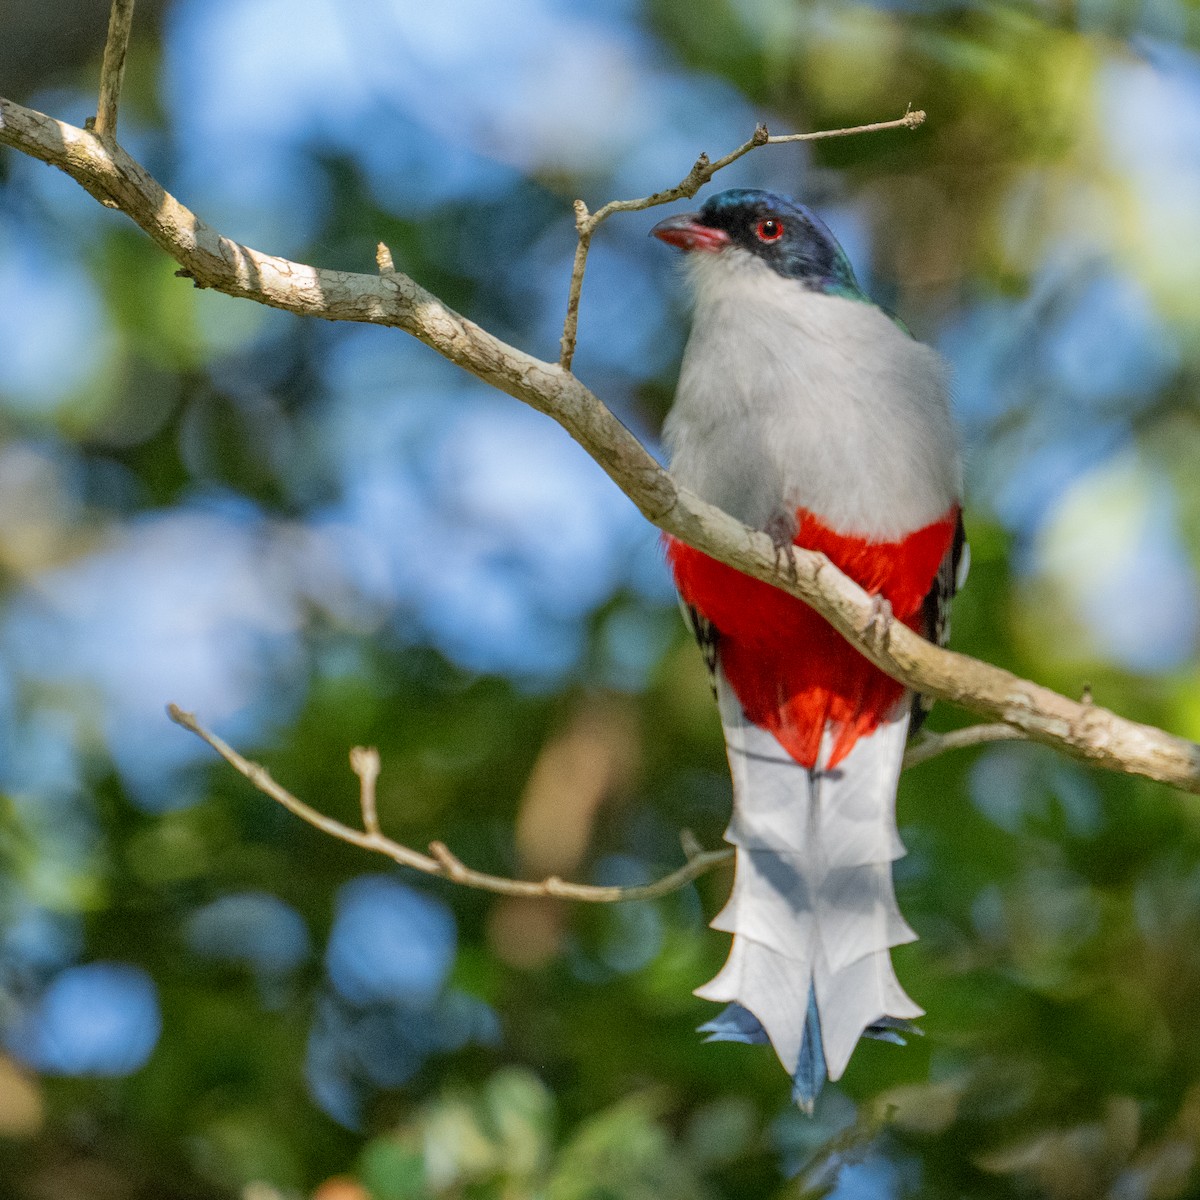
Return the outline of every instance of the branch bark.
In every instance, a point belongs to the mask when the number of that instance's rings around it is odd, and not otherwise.
[[[113,0],[105,48],[102,62],[98,107],[92,128],[98,136],[115,138],[117,125],[118,107],[134,14],[135,0]]]
[[[0,142],[64,170],[91,193],[110,200],[141,227],[199,285],[305,316],[379,324],[403,329],[477,377],[557,420],[590,454],[652,523],[705,553],[808,602],[869,660],[909,687],[1019,729],[1023,735],[1100,767],[1168,783],[1192,793],[1200,792],[1200,747],[1184,739],[1061,695],[1000,668],[930,644],[902,624],[880,619],[867,593],[820,554],[798,548],[780,556],[767,533],[752,530],[678,485],[602,402],[561,365],[542,361],[506,344],[450,308],[405,275],[389,270],[373,275],[326,270],[261,253],[219,235],[168,193],[115,143],[0,98]]]

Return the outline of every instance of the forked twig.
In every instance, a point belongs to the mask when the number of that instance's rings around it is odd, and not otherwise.
[[[574,201],[575,221],[578,237],[569,289],[567,310],[560,345],[560,367],[570,371],[577,340],[578,314],[583,279],[592,236],[600,224],[614,213],[639,211],[693,196],[718,172],[760,146],[844,137],[899,128],[914,129],[926,120],[925,111],[909,109],[901,118],[847,128],[772,136],[765,125],[760,123],[746,142],[717,160],[711,160],[702,152],[687,175],[675,186],[641,198],[610,201],[592,214],[582,199]]]
[[[732,850],[703,851],[688,855],[687,864],[651,884],[630,886],[602,886],[571,883],[554,876],[538,881],[517,880],[477,871],[465,865],[440,841],[431,842],[428,855],[394,841],[380,833],[376,810],[375,787],[379,771],[379,755],[374,749],[355,748],[350,755],[351,768],[360,780],[360,805],[364,828],[360,831],[322,814],[278,784],[264,767],[246,758],[198,722],[195,716],[172,704],[166,709],[171,720],[201,738],[257,789],[321,832],[350,844],[385,855],[401,865],[469,887],[509,896],[544,898],[548,897],[595,903],[654,899],[679,889],[716,866],[732,859]]]
[[[201,738],[254,787],[321,832],[342,841],[386,856],[399,864],[466,886],[502,895],[539,898],[555,898],[594,903],[607,903],[655,899],[676,891],[711,870],[732,860],[733,849],[703,851],[689,829],[680,834],[686,865],[647,885],[605,886],[571,883],[553,875],[540,881],[518,880],[477,871],[461,862],[442,841],[431,841],[426,855],[389,838],[381,832],[377,813],[376,786],[381,767],[377,750],[357,747],[350,751],[350,766],[360,782],[360,806],[363,828],[359,830],[327,817],[279,785],[262,765],[247,759],[200,723],[194,715],[171,703],[166,709],[172,721]],[[905,768],[957,747],[998,739],[996,729],[1008,729],[1009,735],[1022,736],[1005,726],[977,726],[943,735],[924,734],[905,757]],[[992,736],[964,737],[974,731],[991,732]]]

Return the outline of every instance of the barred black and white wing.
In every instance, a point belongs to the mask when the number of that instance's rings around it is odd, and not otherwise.
[[[710,684],[715,699],[717,696],[717,675],[719,660],[719,634],[714,625],[710,622],[693,606],[681,602],[680,607],[687,625],[694,637],[701,651],[709,676]]]
[[[925,636],[939,646],[945,646],[949,641],[951,626],[950,612],[952,600],[965,583],[970,565],[970,548],[966,540],[961,511],[957,519],[955,534],[923,605],[924,629]],[[918,731],[933,704],[932,698],[917,694],[914,698],[910,736]]]

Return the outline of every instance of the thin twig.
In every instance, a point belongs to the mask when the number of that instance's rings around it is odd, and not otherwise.
[[[368,834],[378,835],[381,833],[377,815],[376,784],[381,768],[380,758],[377,750],[373,748],[354,747],[350,753],[351,768],[360,780],[360,805],[364,828]]]
[[[566,372],[571,369],[577,337],[578,314],[583,278],[594,226],[584,200],[575,200],[576,225],[578,237],[569,286],[567,310],[560,345],[560,365]]]
[[[318,830],[341,841],[385,855],[401,865],[469,887],[503,895],[539,898],[550,897],[595,903],[608,903],[654,899],[671,893],[733,857],[732,849],[696,853],[685,865],[651,884],[632,886],[600,886],[571,883],[554,876],[541,881],[516,880],[480,872],[466,866],[440,841],[431,842],[428,856],[380,834],[375,809],[375,782],[379,765],[376,751],[357,748],[351,755],[352,767],[360,779],[364,831],[356,830],[318,812],[277,783],[263,766],[245,758],[191,715],[172,703],[167,709],[170,719],[202,739],[257,789]]]
[[[171,720],[202,739],[261,792],[325,834],[361,848],[384,854],[398,863],[458,884],[508,896],[569,899],[597,904],[656,899],[677,890],[711,870],[732,860],[733,849],[704,851],[690,829],[681,831],[681,843],[686,860],[685,865],[649,884],[629,886],[601,886],[570,883],[554,875],[540,881],[517,880],[488,874],[468,867],[441,841],[430,842],[428,856],[385,837],[380,830],[376,801],[376,784],[381,768],[377,750],[355,747],[350,753],[350,766],[360,781],[360,801],[364,830],[358,831],[318,812],[277,783],[263,766],[244,757],[198,721],[195,716],[170,703],[166,709]],[[942,735],[925,733],[905,757],[905,768],[952,749],[1002,738],[997,732],[1009,727],[980,725]],[[1020,737],[1019,731],[1008,729],[1009,733]]]
[[[905,769],[921,764],[948,751],[1002,741],[1028,740],[1026,733],[1013,726],[1001,723],[973,725],[942,733],[925,730],[916,736],[907,748],[903,763]]]
[[[171,703],[166,710],[171,720],[201,738],[260,791],[312,826],[332,837],[366,849],[384,853],[399,863],[427,873],[442,874],[441,869],[436,860],[375,833],[356,830],[324,815],[290,793],[273,779],[265,767],[245,758],[220,738],[202,726],[194,716]]]
[[[680,843],[686,860],[691,861],[700,855],[704,853],[702,845],[699,840],[691,829],[685,828],[680,831]]]
[[[768,140],[768,144],[774,144],[825,139],[883,131],[903,127],[914,129],[923,124],[926,119],[926,113],[922,110],[914,110],[909,108],[901,118],[836,130],[780,135],[771,135]]]
[[[575,200],[575,219],[578,238],[569,288],[567,309],[560,345],[560,366],[568,372],[571,368],[577,338],[578,312],[584,274],[592,236],[598,226],[614,213],[639,211],[693,196],[718,172],[760,146],[844,137],[899,128],[915,129],[926,119],[925,111],[909,109],[901,118],[853,127],[784,135],[770,135],[765,124],[759,124],[749,139],[734,150],[714,161],[702,152],[687,175],[675,186],[641,198],[610,201],[592,214],[582,200]]]
[[[113,0],[101,71],[98,107],[92,128],[101,137],[115,138],[117,125],[118,108],[134,14],[135,0]]]

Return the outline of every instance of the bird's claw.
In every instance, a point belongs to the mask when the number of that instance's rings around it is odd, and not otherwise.
[[[774,549],[774,565],[776,573],[785,573],[793,583],[799,582],[794,559],[791,553],[797,531],[797,526],[794,516],[784,513],[777,513],[768,520],[764,531],[771,537]]]
[[[869,617],[863,629],[863,634],[865,638],[874,643],[880,643],[886,636],[894,617],[894,612],[889,600],[884,595],[876,594],[871,597],[871,608]]]

